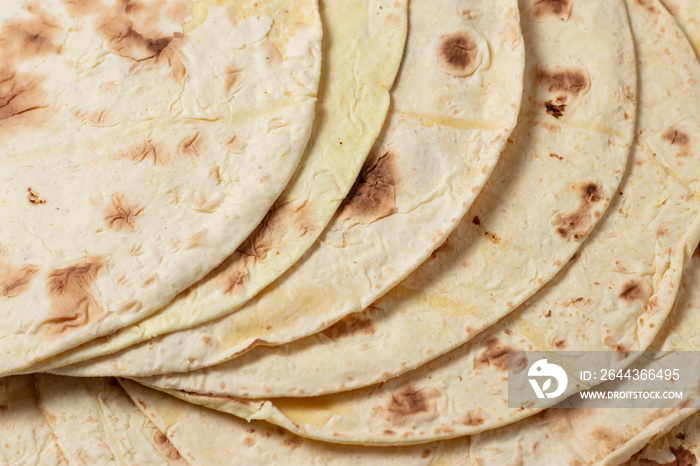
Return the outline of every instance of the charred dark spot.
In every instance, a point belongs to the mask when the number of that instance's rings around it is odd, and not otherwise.
[[[153,443],[157,450],[164,456],[168,459],[172,461],[182,461],[182,457],[180,453],[166,436],[162,432],[158,431],[153,435]]]
[[[537,83],[541,86],[548,92],[557,96],[554,100],[558,104],[565,103],[568,96],[575,97],[585,92],[590,87],[590,81],[588,75],[585,70],[576,68],[564,69],[557,67],[549,69],[537,69]]]
[[[573,0],[534,0],[532,10],[534,18],[541,19],[549,17],[553,17],[562,20],[569,20],[572,10]]]
[[[355,219],[364,223],[370,223],[379,219],[392,215],[397,212],[396,201],[396,189],[398,182],[396,155],[389,150],[380,155],[377,151],[367,161],[350,192],[339,208],[340,215]]]
[[[562,117],[566,108],[566,104],[556,105],[551,100],[545,102],[546,113],[555,117],[558,118]]]
[[[558,159],[558,160],[562,161],[563,159],[564,158],[556,154],[552,153],[551,154],[550,152],[549,157]]]
[[[447,35],[441,36],[438,51],[438,64],[441,70],[453,76],[464,77],[473,74],[478,66],[478,48],[476,43],[472,37],[465,31],[460,31]]]
[[[34,275],[38,272],[39,268],[31,266],[15,267],[8,264],[0,262],[0,296],[6,298],[14,298],[27,290]]]
[[[623,285],[620,293],[618,296],[624,301],[630,302],[638,300],[645,300],[645,291],[642,283],[636,280],[632,280],[627,282]]]
[[[469,411],[463,423],[464,425],[474,427],[482,425],[485,421],[481,413],[473,411]]]
[[[485,231],[484,234],[487,238],[490,241],[495,244],[499,244],[501,241],[501,239],[499,237],[492,233],[488,231]]]
[[[514,350],[501,342],[495,337],[489,337],[482,343],[485,348],[483,352],[475,358],[474,364],[474,368],[480,370],[492,366],[498,370],[505,371],[508,369],[508,351],[514,351]]]
[[[680,432],[679,433],[675,435],[675,439],[676,438],[680,440],[684,440],[686,439],[686,435],[684,433]]]
[[[311,205],[307,202],[294,202],[283,199],[278,199],[259,225],[253,232],[238,248],[238,252],[253,257],[258,261],[264,261],[267,257],[268,253],[280,244],[282,238],[289,233],[290,229],[298,232],[300,236],[305,236],[314,232],[318,229],[317,224],[311,220]]]
[[[357,334],[372,335],[376,332],[372,318],[362,313],[358,315],[350,315],[328,328],[320,333],[333,340]]]
[[[198,156],[204,151],[205,143],[205,139],[200,131],[196,131],[188,136],[180,142],[178,149],[181,155],[190,157],[193,156]]]
[[[74,266],[55,270],[49,274],[47,282],[47,290],[51,305],[51,317],[46,323],[50,325],[49,333],[56,336],[62,336],[72,329],[79,329],[93,322],[102,311],[102,308],[93,296],[92,287],[99,274],[104,268],[103,264],[86,262]]]
[[[481,222],[478,216],[474,216],[472,220],[472,223],[476,225],[480,225]]]
[[[693,466],[697,465],[697,459],[695,455],[690,451],[681,445],[676,448],[670,447],[671,452],[676,458],[676,464],[679,466]]]
[[[556,233],[564,239],[572,239],[575,241],[580,241],[586,237],[590,226],[592,222],[593,213],[592,212],[594,205],[603,200],[603,191],[599,184],[595,182],[587,182],[578,186],[579,197],[580,199],[579,204],[575,210],[565,214],[558,214],[555,218],[553,224]]]
[[[27,198],[30,203],[35,205],[39,204],[45,204],[47,200],[44,200],[40,199],[38,195],[33,191],[31,187],[27,188],[28,193]]]
[[[136,218],[144,209],[136,205],[129,205],[125,200],[123,194],[114,194],[111,198],[112,204],[107,211],[104,220],[107,224],[109,228],[115,231],[135,231],[135,226],[134,226]]]
[[[673,145],[682,146],[687,146],[690,142],[690,136],[683,132],[677,129],[671,128],[665,131],[663,135],[663,139],[667,142]]]
[[[562,349],[566,347],[566,342],[567,341],[559,339],[561,340],[555,340],[553,344],[557,349]]]

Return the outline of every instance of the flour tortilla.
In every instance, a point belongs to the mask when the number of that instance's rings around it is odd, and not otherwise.
[[[230,4],[208,0],[193,4],[171,1],[167,5],[113,0],[82,2],[48,0],[32,4],[16,0],[4,2],[0,20],[0,96],[1,157],[0,280],[0,373],[11,372],[147,317],[230,255],[258,224],[293,175],[311,133],[320,68],[321,25],[315,0],[256,2],[243,0]]]
[[[617,465],[627,461],[649,442],[653,442],[691,415],[697,419],[695,408],[641,409],[632,408],[579,410],[554,408],[509,426],[474,436],[472,440],[472,456],[486,464],[528,464],[532,462],[539,464],[571,464],[578,460],[582,464],[598,464]],[[648,349],[652,351],[700,351],[700,255],[696,254],[684,271],[681,285],[674,308],[654,341]],[[647,450],[650,459],[654,458],[652,451],[663,445],[676,445],[671,439],[668,443],[663,442]],[[645,455],[637,455],[638,460]]]
[[[406,466],[435,464],[437,454],[434,449],[421,446],[397,448],[367,448],[323,443],[301,438],[261,421],[247,422],[238,418],[185,402],[125,379],[119,380],[138,407],[161,431],[166,432],[169,439],[188,460],[195,464],[264,464],[287,465],[313,464],[332,465],[389,465]]]
[[[229,362],[191,373],[164,375],[143,382],[165,388],[249,398],[320,395],[375,384],[415,368],[469,340],[526,300],[567,263],[599,220],[622,177],[634,131],[636,75],[634,49],[624,7],[619,1],[607,4],[603,22],[594,9],[575,10],[566,22],[553,15],[538,20],[529,4],[524,4],[522,21],[526,50],[525,96],[519,124],[492,177],[470,211],[441,248],[411,276],[362,313],[349,316],[323,332],[278,348],[259,348]],[[547,113],[544,103],[556,99],[547,87],[553,83],[541,71],[558,69],[576,78],[577,71],[593,84],[576,95],[567,95],[567,107],[559,119]],[[557,231],[559,218],[581,213],[578,227],[563,237]],[[590,47],[572,56],[569,44],[577,40],[587,43],[614,43],[615,47]],[[588,212],[583,187],[589,184],[600,190],[601,195]]]
[[[71,375],[114,375],[132,376],[190,370],[226,360],[259,344],[281,344],[322,330],[348,314],[362,310],[404,278],[433,252],[457,225],[488,178],[516,122],[522,90],[523,48],[515,0],[471,2],[467,11],[463,4],[447,0],[439,2],[418,1],[411,2],[409,34],[402,67],[392,94],[392,111],[358,182],[323,235],[297,264],[239,311],[204,326],[166,335],[106,357],[56,372]]]
[[[56,444],[53,436],[41,410],[34,390],[34,376],[17,376],[0,379],[0,439],[0,459],[3,464],[14,465],[20,464],[33,465],[63,465],[67,464]]]
[[[653,440],[639,452],[634,455],[625,465],[634,466],[692,465],[697,464],[700,457],[700,413],[695,413],[678,425],[665,435]]]
[[[179,295],[173,302],[145,320],[102,339],[97,340],[31,368],[33,372],[43,371],[111,353],[161,334],[191,327],[219,317],[235,310],[276,279],[300,258],[319,236],[350,189],[382,127],[389,107],[389,92],[401,60],[407,30],[406,1],[365,1],[359,2],[332,2],[320,5],[326,45],[323,54],[323,71],[313,135],[303,161],[290,183],[264,221],[238,250],[202,281]]]
[[[700,120],[694,105],[700,97],[700,65],[670,16],[659,8],[630,4],[629,11],[638,53],[640,92],[637,135],[626,175],[608,211],[574,260],[533,298],[470,343],[422,367],[383,384],[344,393],[313,398],[236,401],[203,397],[194,401],[251,419],[266,419],[304,436],[335,442],[371,444],[405,444],[477,433],[507,424],[536,413],[535,408],[516,410],[507,407],[507,355],[509,350],[644,351],[654,339],[673,305],[683,271],[700,239],[700,196],[693,189],[700,177],[700,146],[695,140]],[[622,368],[632,362],[631,353],[612,354],[611,368]],[[675,73],[673,64],[681,64],[688,75]],[[677,90],[670,97],[667,86]],[[555,361],[566,368],[565,361]]]
[[[39,374],[35,380],[37,393],[43,413],[65,460],[70,464],[157,464],[184,465],[188,464],[165,436],[138,409],[115,380],[101,379],[78,379]]]
[[[667,10],[674,18],[687,37],[695,51],[696,55],[700,57],[700,5],[694,0],[662,0],[661,2]]]

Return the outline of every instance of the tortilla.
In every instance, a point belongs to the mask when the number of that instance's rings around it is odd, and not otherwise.
[[[667,10],[674,18],[689,40],[695,51],[696,55],[700,56],[700,6],[695,0],[662,0],[661,2]]]
[[[44,414],[64,458],[70,464],[155,464],[188,465],[177,450],[163,434],[137,408],[115,380],[65,378],[49,375],[37,375],[35,380],[38,398]]]
[[[670,16],[656,5],[628,4],[637,52],[640,82],[637,133],[626,175],[603,219],[576,257],[557,276],[523,306],[478,336],[474,341],[416,370],[382,384],[336,395],[297,399],[248,400],[200,397],[173,391],[184,399],[252,419],[266,419],[300,435],[334,442],[372,444],[405,444],[466,435],[492,429],[532,415],[540,409],[528,408],[517,410],[507,408],[507,355],[509,350],[542,351],[619,351],[609,368],[624,368],[632,362],[632,351],[643,351],[649,346],[669,314],[678,291],[682,271],[700,240],[700,197],[695,189],[700,178],[700,147],[695,140],[700,121],[694,105],[700,97],[700,65]],[[673,72],[682,63],[684,74]],[[558,400],[549,398],[550,406]],[[668,87],[676,90],[669,96]],[[555,361],[565,367],[566,361]]]
[[[636,454],[638,460],[646,456],[636,453],[647,444],[663,436],[682,421],[698,411],[693,408],[650,409],[646,408],[592,409],[585,410],[552,408],[510,426],[483,433],[472,438],[472,456],[486,464],[513,464],[519,461],[528,464],[535,461],[539,464],[570,464],[578,461],[582,464],[599,464],[614,465],[621,464]],[[700,254],[695,254],[683,273],[681,286],[673,309],[653,343],[647,348],[652,351],[700,351]],[[661,442],[646,452],[666,445],[677,445],[670,439],[670,443]],[[700,393],[696,390],[696,399]]]
[[[323,332],[277,348],[261,347],[229,362],[187,374],[169,374],[143,381],[164,388],[248,398],[321,395],[371,385],[413,369],[466,342],[518,306],[552,278],[571,258],[597,223],[620,183],[632,141],[634,128],[636,77],[634,50],[623,4],[612,2],[603,22],[590,10],[575,11],[567,22],[553,16],[538,19],[526,2],[522,20],[528,62],[525,75],[525,92],[520,122],[483,192],[447,242],[416,272],[360,314],[351,315]],[[559,89],[550,90],[557,76],[593,84],[568,96],[563,116],[550,115],[545,103],[556,100]],[[576,41],[616,44],[612,47],[589,47],[572,56],[569,44]],[[579,223],[563,234],[559,230],[564,218]],[[595,202],[589,202],[588,185],[597,190]]]
[[[334,2],[325,7],[320,5],[326,45],[323,56],[324,70],[321,81],[313,135],[303,161],[290,183],[263,222],[238,250],[202,281],[182,293],[166,307],[137,324],[30,368],[35,373],[111,353],[161,334],[188,328],[222,316],[241,306],[295,263],[317,239],[350,189],[381,129],[389,107],[389,90],[396,75],[402,57],[407,27],[406,0],[365,2]]]
[[[395,448],[369,448],[323,443],[301,438],[269,424],[259,421],[247,422],[238,418],[185,402],[125,379],[120,379],[121,384],[138,407],[161,431],[165,432],[170,440],[186,458],[194,464],[264,464],[287,465],[315,464],[330,465],[393,465],[402,466],[435,464],[437,454],[434,448],[422,446]]]
[[[444,0],[440,3],[416,1],[411,4],[409,35],[402,66],[392,93],[392,109],[385,127],[353,189],[319,240],[289,271],[240,310],[210,324],[165,335],[114,354],[55,372],[70,375],[112,375],[132,376],[190,370],[220,362],[260,344],[280,344],[320,331],[348,314],[362,310],[404,278],[433,252],[457,225],[488,178],[516,122],[522,92],[523,48],[515,0],[471,4],[466,14],[462,4]],[[445,62],[448,51],[455,52],[453,63]]]
[[[4,460],[4,464],[13,465],[21,464],[32,465],[64,465],[66,462],[56,444],[52,434],[41,410],[35,393],[33,376],[16,376],[0,379],[0,439],[0,460]]]
[[[202,0],[189,9],[191,3],[173,2],[161,10],[162,3],[45,0],[37,3],[6,1],[0,14],[0,127],[1,181],[0,258],[0,373],[6,374],[147,317],[206,274],[232,253],[260,222],[295,171],[311,132],[320,70],[321,25],[315,0],[255,2],[244,0],[228,5],[212,0]]]
[[[660,466],[665,464],[676,465],[692,465],[697,464],[700,457],[700,413],[695,413],[665,435],[652,441],[639,452],[634,455],[626,464],[630,466]]]

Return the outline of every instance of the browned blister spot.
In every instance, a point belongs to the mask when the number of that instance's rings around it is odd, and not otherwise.
[[[358,334],[373,335],[376,331],[372,318],[363,313],[358,315],[350,315],[328,328],[320,333],[333,340]]]
[[[184,138],[180,143],[178,147],[179,153],[184,156],[188,157],[197,156],[201,155],[204,151],[206,143],[204,135],[200,131],[196,131]]]
[[[684,146],[690,143],[690,136],[678,129],[674,128],[670,128],[663,133],[663,139],[667,142],[673,145]]]
[[[580,68],[572,68],[554,67],[550,68],[537,68],[536,82],[549,93],[556,97],[551,101],[561,104],[566,102],[568,98],[576,97],[586,92],[590,86],[590,80],[586,71]]]
[[[434,410],[432,399],[439,396],[439,391],[429,388],[417,389],[411,385],[407,385],[393,393],[387,406],[379,407],[375,407],[375,411],[382,415],[388,421],[395,425],[400,424],[411,417],[423,413],[428,413]]]
[[[12,19],[5,22],[0,30],[0,57],[4,63],[4,67],[35,57],[57,53],[60,48],[60,37],[62,33],[62,29],[54,18],[45,13],[38,4],[32,4],[26,8],[34,16],[30,19],[26,20]]]
[[[280,198],[266,215],[261,223],[245,241],[239,246],[238,251],[259,261],[264,261],[272,250],[279,248],[283,243],[283,239],[291,232],[296,232],[300,236],[305,236],[314,232],[318,229],[318,225],[312,220],[310,203],[306,201],[302,202],[291,201]]]
[[[46,200],[41,199],[32,189],[30,186],[27,190],[28,193],[27,196],[28,201],[32,204],[37,205],[45,204]]]
[[[50,301],[50,311],[51,315],[47,322],[49,326],[48,333],[54,336],[62,336],[72,330],[77,330],[93,322],[103,310],[101,305],[94,298],[92,289],[95,281],[104,267],[102,263],[85,262],[69,267],[55,270],[49,274],[47,281],[47,290]]]
[[[558,118],[562,117],[566,108],[566,104],[559,105],[555,104],[550,100],[545,102],[546,113],[555,117]]]
[[[182,85],[186,76],[186,69],[182,60],[174,45],[179,41],[184,39],[184,35],[178,31],[168,35],[157,29],[159,15],[163,14],[160,8],[152,8],[144,10],[143,6],[132,0],[125,0],[112,7],[102,7],[97,23],[96,30],[105,40],[107,48],[112,52],[120,56],[134,61],[133,71],[142,65],[156,65],[170,67],[173,80]]]
[[[632,0],[632,4],[640,7],[644,9],[648,12],[652,14],[655,14],[660,13],[654,4],[653,0]]]
[[[0,296],[6,298],[14,298],[27,290],[32,279],[39,269],[33,266],[28,266],[16,267],[0,261]]]
[[[247,269],[242,270],[233,270],[226,274],[221,277],[223,292],[227,294],[232,294],[236,292],[247,283],[250,279],[250,275]]]
[[[138,205],[130,204],[125,200],[125,196],[121,194],[114,194],[111,198],[112,205],[107,210],[104,220],[107,224],[109,228],[115,231],[135,231],[135,221],[137,216],[141,214],[144,209]]]
[[[642,282],[638,280],[630,280],[623,285],[619,294],[619,298],[627,302],[631,302],[639,300],[644,300],[646,297],[644,286]]]
[[[573,4],[573,0],[533,0],[532,10],[533,16],[536,19],[555,18],[561,20],[568,20],[571,16]]]
[[[564,239],[569,240],[579,241],[586,237],[592,224],[593,210],[596,204],[604,200],[602,189],[598,183],[594,182],[588,182],[578,185],[577,189],[579,193],[579,203],[576,209],[565,214],[557,214],[554,219],[553,225],[554,229],[559,236]]]
[[[339,208],[339,214],[344,217],[353,219],[365,223],[370,223],[379,219],[395,214],[398,210],[396,206],[396,191],[399,181],[397,163],[397,156],[389,150],[380,152],[375,152],[369,158],[348,195]]]
[[[154,165],[163,161],[161,158],[161,154],[155,143],[150,140],[145,140],[140,143],[118,154],[117,158],[127,159],[135,163],[140,163],[145,161],[149,161]]]
[[[671,127],[664,132],[662,136],[664,141],[678,149],[675,155],[678,157],[688,157],[692,156],[691,146],[691,137],[686,133],[677,128]]]
[[[298,448],[303,444],[303,440],[299,437],[295,436],[291,436],[287,438],[286,438],[283,443],[284,446],[289,448],[292,450],[294,450]]]
[[[475,358],[474,365],[474,369],[484,369],[492,366],[498,370],[505,371],[508,369],[508,351],[514,351],[514,349],[507,346],[495,337],[490,337],[483,341],[484,350]]]
[[[0,127],[20,125],[40,125],[45,119],[45,113],[41,110],[46,110],[49,105],[47,101],[47,93],[43,86],[44,76],[22,73],[17,73],[13,71],[0,69]]]
[[[231,93],[241,81],[242,77],[242,70],[230,64],[226,71],[226,77],[224,83],[224,88],[227,93]]]
[[[464,425],[474,427],[482,425],[485,421],[482,415],[477,411],[469,411],[466,416],[463,423]]]
[[[153,436],[153,444],[156,448],[160,454],[161,454],[171,461],[183,461],[181,454],[179,452],[167,437],[161,432],[157,431]]]
[[[454,33],[440,36],[437,57],[438,65],[441,70],[453,76],[462,77],[468,76],[474,73],[479,65],[478,56],[479,52],[477,44],[470,34],[465,31],[459,31]]]
[[[553,343],[554,347],[555,347],[560,350],[566,347],[566,341],[564,340],[558,339],[560,340],[555,340]]]

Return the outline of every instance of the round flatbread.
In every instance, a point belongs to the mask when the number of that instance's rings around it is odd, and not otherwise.
[[[524,302],[557,273],[566,264],[598,222],[619,185],[627,160],[634,130],[636,71],[633,43],[622,4],[614,2],[605,8],[612,10],[601,22],[594,10],[575,11],[565,22],[558,15],[537,12],[525,1],[521,19],[528,63],[525,74],[525,93],[520,120],[497,167],[474,205],[447,241],[417,271],[360,314],[351,315],[320,333],[277,348],[261,347],[228,362],[190,373],[166,375],[145,381],[160,387],[248,398],[321,395],[371,385],[409,371],[466,342]],[[587,48],[572,56],[568,44],[575,41],[617,44],[611,48]],[[547,104],[562,99],[562,115],[553,115]],[[594,201],[587,189],[596,190]]]
[[[447,0],[436,2],[411,2],[409,34],[402,66],[392,93],[392,107],[389,118],[359,178],[328,228],[305,256],[283,276],[237,312],[206,325],[165,335],[114,354],[56,372],[74,375],[144,375],[194,369],[226,360],[259,344],[280,344],[320,331],[350,313],[362,310],[409,274],[440,245],[459,222],[487,180],[516,122],[522,91],[523,45],[518,25],[517,6],[513,0],[473,4],[465,14],[463,5]],[[437,17],[442,21],[426,20]]]
[[[0,418],[0,436],[3,440],[0,444],[0,458],[4,464],[11,465],[23,464],[30,465],[65,465],[66,461],[58,447],[42,412],[35,391],[33,375],[28,376],[17,376],[0,379],[0,410],[2,414]]]
[[[229,256],[257,226],[293,175],[310,136],[320,69],[321,25],[315,0],[255,2],[250,1],[146,2],[48,0],[34,3],[15,0],[4,2],[0,18],[0,125],[0,184],[0,227],[0,373],[15,372],[37,361],[133,323],[153,313]]]
[[[350,189],[381,129],[389,108],[389,92],[401,61],[407,28],[406,0],[365,2],[339,2],[320,5],[326,45],[323,52],[324,73],[320,85],[314,130],[305,157],[290,183],[261,224],[236,252],[203,280],[186,290],[164,308],[143,321],[34,366],[28,371],[41,372],[111,353],[162,334],[191,327],[232,312],[246,302],[295,263],[317,239]]]
[[[114,379],[80,379],[38,374],[35,379],[37,397],[42,410],[64,460],[69,464],[156,464],[184,466],[188,464],[164,434],[144,416]]]

